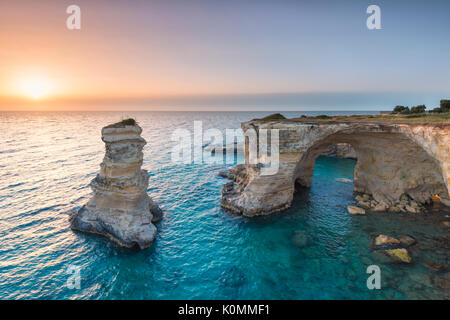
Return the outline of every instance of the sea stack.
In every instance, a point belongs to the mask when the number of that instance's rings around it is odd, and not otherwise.
[[[90,185],[94,193],[89,202],[76,212],[71,215],[70,220],[72,229],[84,232],[98,234],[106,236],[120,245],[129,248],[136,246],[142,249],[149,247],[155,238],[157,230],[153,223],[159,221],[162,217],[162,211],[151,199],[147,193],[149,179],[147,170],[141,170],[143,159],[143,154],[142,150],[146,142],[140,135],[142,130],[132,118],[121,122],[106,126],[102,130],[102,139],[106,146],[106,151],[103,161],[100,165],[100,173],[92,180]]]

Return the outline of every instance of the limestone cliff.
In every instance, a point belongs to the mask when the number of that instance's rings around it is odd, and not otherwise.
[[[323,154],[324,155],[334,155],[339,158],[355,159],[357,158],[356,153],[352,146],[350,144],[346,143],[336,143],[338,144],[333,144],[328,147]]]
[[[126,121],[104,127],[102,131],[102,139],[106,146],[106,151],[103,161],[100,166],[100,173],[92,180],[91,185],[94,194],[88,203],[71,216],[70,220],[72,229],[106,236],[124,247],[132,247],[136,245],[142,249],[150,246],[156,235],[157,231],[153,223],[162,218],[162,211],[150,198],[147,193],[148,183],[148,174],[146,170],[141,170],[143,155],[142,150],[146,142],[140,135],[142,130],[133,120],[129,126]]]
[[[315,160],[320,155],[327,152],[330,145],[345,143],[353,147],[357,161],[354,180],[355,191],[370,195],[374,205],[382,203],[388,207],[395,205],[405,197],[420,203],[429,202],[434,195],[438,195],[444,204],[450,205],[450,124],[408,124],[357,122],[317,122],[305,120],[275,120],[271,121],[253,120],[242,124],[243,132],[253,128],[257,133],[262,129],[279,129],[279,171],[274,175],[261,175],[261,164],[249,164],[249,140],[246,139],[245,151],[246,163],[237,167],[232,173],[233,182],[226,184],[222,192],[222,206],[247,216],[263,215],[288,208],[292,201],[296,183],[308,187],[311,182]]]

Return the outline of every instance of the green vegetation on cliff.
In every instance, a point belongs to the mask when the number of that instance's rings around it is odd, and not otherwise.
[[[127,119],[123,120],[122,119],[121,124],[126,125],[136,125],[137,123],[135,119],[131,118]]]
[[[269,115],[261,119],[264,120],[282,120],[287,118],[283,116],[283,115],[279,113],[274,113],[276,114]]]

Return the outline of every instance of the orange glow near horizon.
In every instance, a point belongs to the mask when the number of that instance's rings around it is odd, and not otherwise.
[[[366,30],[364,22],[365,10],[358,11],[355,4],[323,11],[323,4],[306,6],[295,0],[281,5],[275,2],[257,6],[248,1],[232,2],[210,1],[195,2],[153,0],[136,2],[99,0],[79,0],[75,3],[81,8],[81,30],[68,30],[66,23],[68,2],[52,0],[14,0],[0,9],[0,110],[55,110],[178,109],[252,109],[309,108],[325,110],[368,110],[389,109],[398,104],[437,107],[440,99],[447,99],[450,94],[448,51],[441,46],[448,44],[448,19],[421,20],[422,26],[416,26],[421,32],[393,28],[379,32]],[[427,50],[423,50],[423,39],[427,39]],[[403,48],[410,48],[406,59]]]

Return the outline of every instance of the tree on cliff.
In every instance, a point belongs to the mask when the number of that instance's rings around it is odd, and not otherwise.
[[[414,114],[423,113],[425,112],[426,108],[426,106],[424,105],[417,105],[419,106],[412,107],[410,111],[410,113]]]
[[[392,114],[409,114],[410,112],[410,111],[409,107],[401,106],[399,105],[397,106],[393,109]]]
[[[440,108],[442,112],[450,112],[450,100],[440,100]]]

